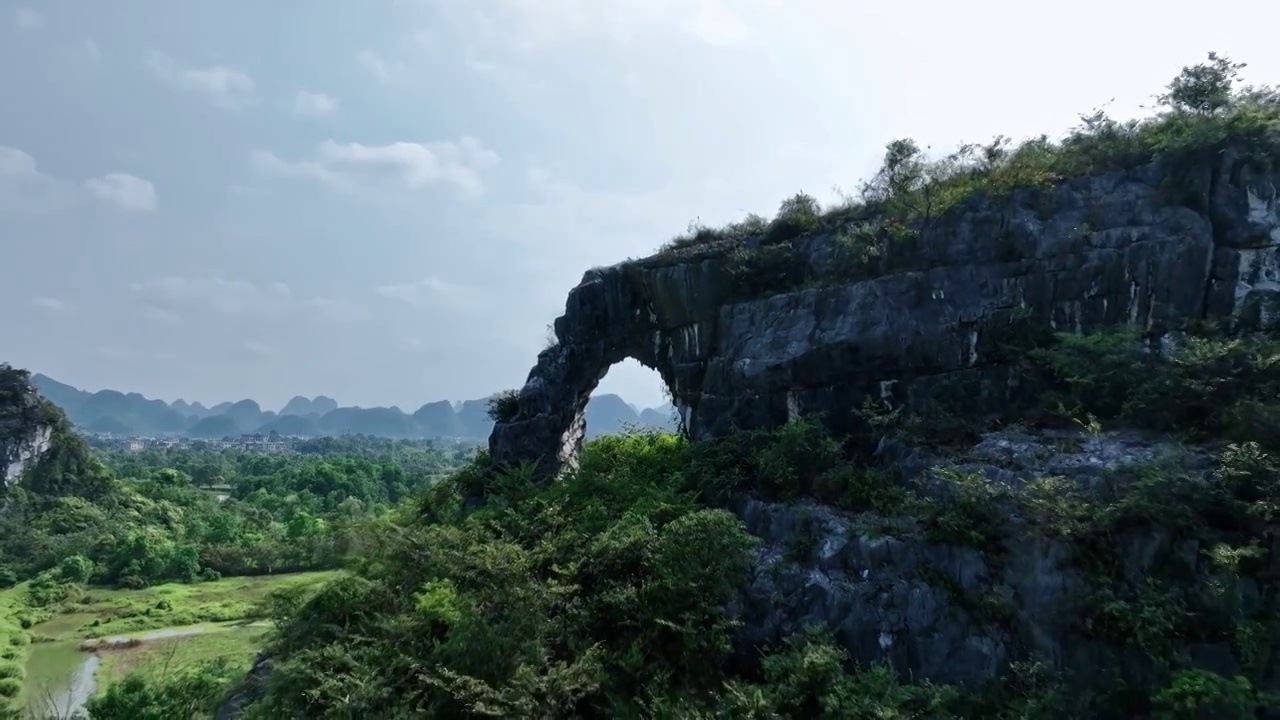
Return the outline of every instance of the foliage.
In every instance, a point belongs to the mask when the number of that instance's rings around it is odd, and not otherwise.
[[[1280,94],[1271,88],[1237,87],[1237,73],[1244,65],[1211,52],[1206,62],[1182,69],[1160,97],[1160,111],[1140,120],[1117,121],[1101,110],[1080,116],[1080,124],[1057,142],[1043,135],[1015,145],[1002,135],[986,144],[965,143],[945,156],[933,157],[915,141],[904,137],[887,144],[880,168],[861,187],[860,197],[823,211],[812,197],[800,195],[784,202],[775,220],[765,224],[757,215],[719,230],[699,225],[658,252],[660,257],[704,247],[722,255],[734,283],[735,298],[758,297],[795,290],[809,282],[847,282],[906,268],[919,269],[922,259],[917,242],[943,219],[984,202],[1013,201],[1028,207],[1042,206],[1053,186],[1075,177],[1122,170],[1153,162],[1163,163],[1171,202],[1198,202],[1199,187],[1185,175],[1195,161],[1212,157],[1230,147],[1246,160],[1265,168],[1280,165]],[[797,238],[831,231],[832,263],[823,277],[817,277],[795,250]],[[996,247],[998,256],[1017,260],[1015,248]]]
[[[519,398],[517,390],[507,390],[497,394],[488,400],[487,415],[495,422],[505,422],[515,417],[519,410]]]
[[[722,510],[699,509],[679,468],[691,449],[687,442],[673,435],[633,434],[597,439],[587,445],[578,470],[560,483],[539,489],[513,487],[471,515],[459,516],[441,505],[457,507],[458,493],[424,499],[424,519],[377,529],[353,575],[332,584],[296,611],[279,619],[275,650],[285,657],[274,674],[263,713],[273,716],[315,716],[336,709],[366,715],[596,716],[612,712],[636,718],[647,692],[705,695],[719,690],[719,667],[727,657],[730,622],[721,608],[745,573],[750,540],[738,521]]]
[[[1082,335],[1058,334],[1050,343],[1027,352],[1023,369],[1037,385],[1038,417],[1044,421],[1056,417],[1058,422],[1090,414],[1103,421],[1122,421],[1164,431],[1183,431],[1193,438],[1219,437],[1239,441],[1254,441],[1270,452],[1280,451],[1280,408],[1270,401],[1280,390],[1280,341],[1267,336],[1227,337],[1211,333],[1186,335],[1165,350],[1126,329]]]
[[[120,682],[110,685],[102,695],[90,699],[87,708],[90,720],[170,720],[174,718],[189,718],[193,720],[212,718],[218,705],[236,677],[236,672],[224,662],[211,662],[200,666],[175,671],[156,679],[148,679],[139,674],[130,674]]]
[[[1240,676],[1225,678],[1209,671],[1192,669],[1176,672],[1167,686],[1155,695],[1156,717],[1164,719],[1209,717],[1224,720],[1245,720],[1257,717],[1257,708],[1265,702],[1247,678]]]
[[[11,494],[5,514],[0,515],[0,571],[18,580],[56,571],[51,577],[72,584],[101,583],[138,587],[165,581],[191,582],[221,576],[281,573],[340,567],[356,526],[382,516],[456,465],[466,456],[458,448],[411,447],[401,442],[384,446],[363,446],[356,457],[323,446],[301,455],[272,455],[229,451],[189,450],[104,453],[104,457],[123,479],[117,479],[106,465],[92,471],[110,478],[112,490],[100,495],[45,495],[23,485]],[[380,458],[378,448],[395,454]]]

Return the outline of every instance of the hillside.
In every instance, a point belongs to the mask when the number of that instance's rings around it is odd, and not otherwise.
[[[930,160],[907,141],[894,143],[860,203],[825,212],[804,195],[785,202],[776,218],[696,233],[648,259],[590,271],[573,291],[527,386],[502,397],[488,456],[439,485],[395,526],[377,529],[345,577],[276,616],[278,635],[227,709],[248,717],[827,718],[1252,718],[1280,713],[1280,582],[1274,555],[1280,489],[1280,340],[1273,331],[1280,230],[1280,97],[1268,90],[1231,90],[1235,65],[1214,56],[1170,84],[1159,116],[1125,125],[1097,115],[1061,143],[1037,140]],[[581,442],[586,402],[603,371],[628,356],[660,370],[691,435],[635,434]]]
[[[180,399],[170,403],[136,394],[107,390],[90,393],[37,373],[32,380],[43,396],[61,408],[74,425],[85,431],[118,435],[179,435],[197,438],[219,438],[247,433],[277,434],[300,437],[343,434],[361,434],[395,438],[434,437],[481,439],[488,437],[494,423],[487,413],[487,399],[465,401],[457,407],[447,401],[430,402],[410,414],[398,408],[372,408],[340,407],[334,399],[319,395],[316,399],[295,396],[278,412],[264,410],[253,399],[220,403],[210,408]],[[592,420],[587,427],[591,436],[618,431],[629,425],[673,430],[675,424],[672,407],[650,408],[638,411],[616,395],[601,395],[592,399]]]

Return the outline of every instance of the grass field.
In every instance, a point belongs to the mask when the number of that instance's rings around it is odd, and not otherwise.
[[[292,586],[322,582],[336,576],[332,571],[246,578],[230,578],[198,584],[165,584],[141,590],[90,588],[78,590],[53,608],[32,610],[25,603],[26,584],[0,592],[0,705],[6,697],[16,699],[20,706],[64,704],[67,698],[97,693],[133,670],[150,676],[217,658],[247,669],[269,628],[262,621],[262,602],[271,592]],[[121,637],[136,638],[131,646],[106,648],[90,653],[81,648],[86,641]]]
[[[212,660],[224,660],[233,667],[248,671],[269,627],[263,624],[229,623],[197,626],[190,629],[200,631],[172,637],[148,640],[137,646],[101,653],[102,660],[97,672],[98,687],[103,688],[133,671],[149,677],[161,676],[170,671]]]

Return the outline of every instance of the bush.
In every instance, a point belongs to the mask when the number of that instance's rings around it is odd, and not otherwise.
[[[496,423],[506,422],[514,418],[519,411],[518,392],[514,390],[504,390],[488,400],[487,411],[488,416]]]
[[[90,720],[135,720],[139,718],[188,718],[211,717],[237,675],[225,662],[213,661],[191,668],[166,674],[157,679],[149,679],[136,673],[108,686],[101,695],[90,698],[86,706]]]

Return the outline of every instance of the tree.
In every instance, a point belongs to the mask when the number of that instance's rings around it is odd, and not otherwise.
[[[1176,110],[1203,115],[1211,115],[1231,105],[1232,99],[1232,90],[1240,69],[1246,67],[1246,63],[1233,63],[1225,56],[1210,51],[1207,62],[1183,68],[1180,74],[1171,81],[1167,88],[1167,92],[1159,97],[1159,102]]]
[[[865,199],[872,202],[884,202],[896,197],[901,197],[919,188],[926,181],[926,164],[922,150],[915,141],[909,138],[893,140],[887,145],[882,166],[871,180],[863,185],[862,192]]]

